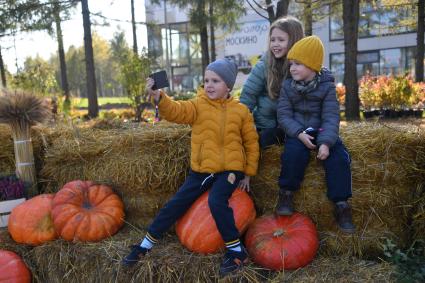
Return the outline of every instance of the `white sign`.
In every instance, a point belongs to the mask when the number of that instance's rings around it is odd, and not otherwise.
[[[227,34],[225,37],[225,56],[235,56],[240,54],[244,57],[249,57],[256,56],[260,55],[266,51],[267,46],[269,23],[267,20],[262,20],[258,21],[240,23],[239,30],[232,33]]]

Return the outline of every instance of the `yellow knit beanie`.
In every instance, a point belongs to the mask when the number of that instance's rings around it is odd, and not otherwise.
[[[295,60],[301,63],[311,69],[317,72],[321,71],[323,61],[324,53],[324,47],[319,37],[312,35],[314,36],[309,36],[302,39],[295,43],[290,50],[287,55],[287,60]]]

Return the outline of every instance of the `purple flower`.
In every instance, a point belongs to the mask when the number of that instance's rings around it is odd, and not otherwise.
[[[25,186],[24,183],[15,176],[11,175],[9,176],[0,177],[0,200],[11,200],[20,198],[24,197]]]

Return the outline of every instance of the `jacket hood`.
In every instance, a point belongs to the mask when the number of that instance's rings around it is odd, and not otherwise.
[[[331,71],[326,68],[322,68],[320,72],[320,81],[323,82],[334,82],[335,80],[335,79]]]

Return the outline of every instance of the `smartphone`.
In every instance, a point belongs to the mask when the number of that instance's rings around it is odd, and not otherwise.
[[[152,78],[155,82],[156,83],[152,86],[152,90],[155,90],[167,87],[169,87],[169,82],[166,71],[164,70],[161,71],[153,73],[148,77]]]

